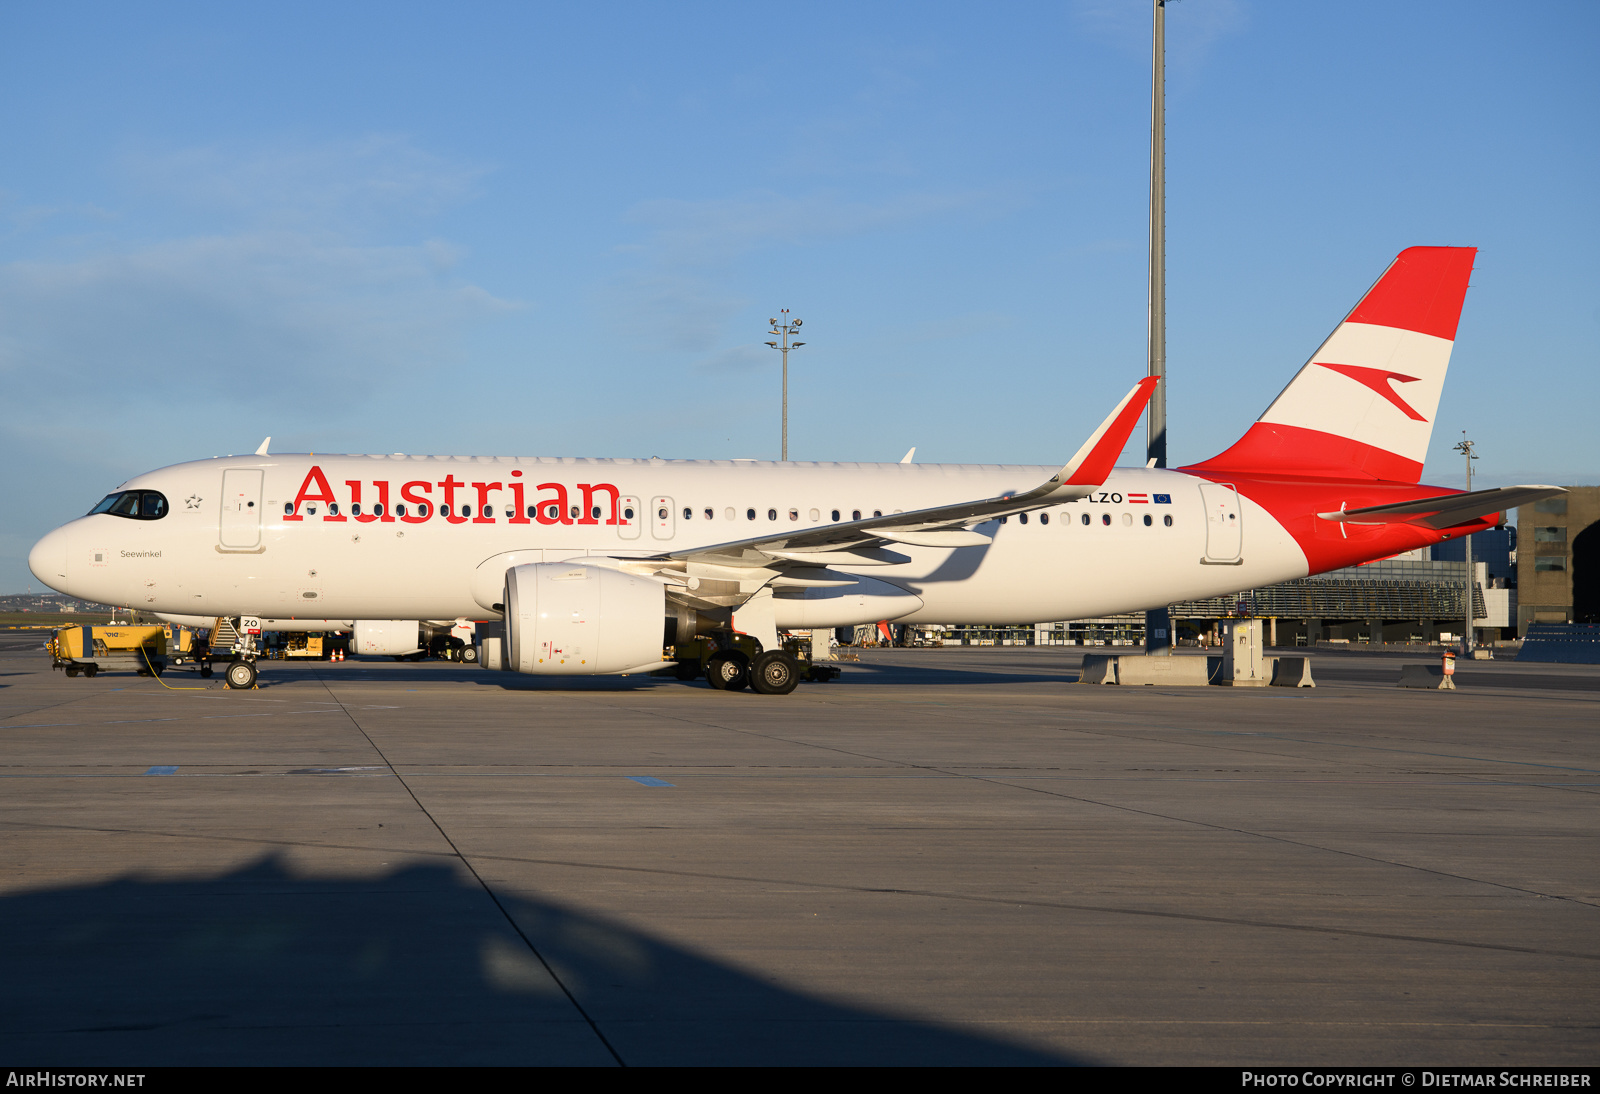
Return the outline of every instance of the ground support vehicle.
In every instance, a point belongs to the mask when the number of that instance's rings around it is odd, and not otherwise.
[[[160,625],[109,625],[65,627],[55,630],[46,648],[52,657],[52,668],[64,670],[69,678],[81,674],[92,678],[103,669],[111,671],[134,671],[142,675],[159,675],[167,666],[167,628]]]

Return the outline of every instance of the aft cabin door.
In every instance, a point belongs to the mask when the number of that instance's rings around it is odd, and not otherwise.
[[[1242,523],[1237,491],[1231,484],[1203,483],[1200,487],[1206,515],[1206,562],[1227,564],[1241,562],[1242,536]]]
[[[259,469],[228,469],[223,474],[220,525],[220,545],[226,549],[253,549],[261,543],[261,501],[264,472]]]

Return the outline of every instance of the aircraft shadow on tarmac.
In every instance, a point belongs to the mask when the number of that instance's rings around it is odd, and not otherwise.
[[[367,682],[396,683],[434,683],[451,680],[511,690],[565,691],[620,690],[660,687],[710,689],[703,679],[684,683],[663,675],[543,677],[440,665],[394,665],[366,669],[351,665],[319,670],[318,678],[332,685],[342,678]],[[843,664],[844,676],[838,681],[822,684],[801,683],[801,689],[823,689],[866,684],[912,686],[989,685],[1031,683],[1075,683],[1079,677],[1078,665],[1062,666],[1059,671],[1001,672],[936,664],[916,665],[863,662]],[[263,688],[273,685],[275,664],[263,664],[260,682]],[[282,673],[277,680],[288,681],[297,677]]]
[[[0,981],[8,985],[0,1006],[0,1054],[31,1065],[359,1064],[922,1064],[1067,1065],[1082,1062],[951,1028],[834,1003],[785,988],[618,924],[537,898],[500,896],[520,935],[476,882],[443,864],[410,865],[376,877],[303,877],[277,859],[268,858],[215,877],[185,880],[118,879],[104,884],[30,892],[0,898],[0,922],[9,945],[0,950]]]

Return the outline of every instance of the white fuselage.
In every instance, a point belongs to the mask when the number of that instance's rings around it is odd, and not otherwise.
[[[593,556],[644,557],[855,519],[1025,491],[1056,470],[1039,466],[288,455],[220,458],[178,465],[139,476],[119,489],[160,491],[170,506],[161,519],[141,520],[101,513],[73,521],[40,541],[29,562],[50,585],[84,599],[184,615],[394,619],[494,618],[507,565]],[[831,566],[862,577],[860,587],[779,590],[773,601],[778,628],[845,625],[889,618],[909,622],[1028,622],[1089,617],[1168,604],[1299,577],[1309,572],[1305,553],[1270,513],[1224,486],[1168,469],[1118,469],[1091,498],[976,526],[994,540],[984,547],[936,548],[890,545],[907,562],[871,567]],[[330,491],[311,481],[315,465]]]

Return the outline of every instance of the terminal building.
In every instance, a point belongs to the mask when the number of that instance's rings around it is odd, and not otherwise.
[[[1260,618],[1267,623],[1269,643],[1280,647],[1321,643],[1427,644],[1459,642],[1463,626],[1467,576],[1463,540],[1454,540],[1389,559],[1221,597],[1170,605],[1172,623],[1180,644],[1207,645],[1220,641],[1222,623],[1241,618]],[[1474,636],[1478,645],[1517,640],[1531,623],[1600,623],[1600,487],[1570,487],[1568,494],[1519,508],[1517,524],[1472,535]],[[908,644],[1143,646],[1143,614],[1133,613],[1124,616],[1012,626],[920,626],[894,628],[897,642]],[[865,627],[857,640],[872,640],[877,632]]]

